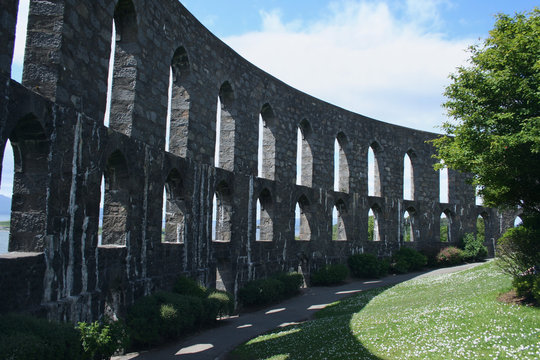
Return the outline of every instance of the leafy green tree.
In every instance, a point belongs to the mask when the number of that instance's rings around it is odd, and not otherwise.
[[[438,152],[437,157],[444,161],[444,165],[438,165],[473,174],[472,183],[480,187],[479,193],[483,198],[486,205],[512,208],[518,206],[528,213],[540,215],[540,9],[536,8],[528,13],[519,13],[514,16],[499,14],[489,37],[481,44],[471,46],[469,50],[471,55],[468,66],[461,67],[450,77],[453,82],[446,88],[445,95],[448,101],[443,105],[452,119],[442,125],[447,135],[432,141]]]

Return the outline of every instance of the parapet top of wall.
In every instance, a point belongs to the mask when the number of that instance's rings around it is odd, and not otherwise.
[[[124,80],[133,88],[121,90],[131,103],[112,107],[111,127],[152,145],[165,146],[169,69],[179,49],[184,51],[184,66],[175,77],[184,92],[189,94],[190,118],[187,131],[190,135],[186,145],[187,150],[178,154],[186,156],[200,156],[199,161],[210,162],[212,157],[213,135],[211,130],[215,130],[215,102],[223,83],[228,82],[234,94],[234,111],[238,122],[237,131],[248,133],[237,137],[240,142],[256,133],[257,116],[264,104],[271,105],[280,123],[277,136],[287,138],[304,118],[308,118],[315,133],[335,135],[344,130],[347,136],[358,137],[368,130],[374,141],[398,134],[391,142],[397,145],[403,137],[411,139],[414,144],[436,137],[435,134],[381,122],[340,108],[315,98],[289,86],[248,62],[210,32],[177,0],[150,1],[146,0],[113,0],[85,3],[74,0],[65,0],[55,3],[33,0],[31,4],[23,84],[58,103],[70,106],[101,122],[106,110],[108,69],[113,18],[117,25],[116,47],[122,48],[122,54],[115,56],[115,66],[123,59],[124,75],[114,75],[118,85]],[[115,110],[125,123],[112,125]],[[238,154],[250,152],[240,147]],[[127,72],[133,79],[122,78]],[[116,93],[113,86],[113,99]]]

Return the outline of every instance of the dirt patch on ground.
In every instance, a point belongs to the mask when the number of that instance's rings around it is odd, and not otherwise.
[[[497,299],[499,301],[504,303],[517,305],[532,306],[538,306],[538,305],[530,301],[531,300],[525,297],[521,297],[517,295],[515,290],[513,288],[512,290],[506,293],[501,294]]]

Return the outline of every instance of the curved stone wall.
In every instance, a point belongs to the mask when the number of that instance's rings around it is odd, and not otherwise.
[[[179,274],[189,274],[208,286],[215,286],[235,292],[245,281],[279,271],[300,270],[306,274],[325,263],[345,261],[350,254],[367,251],[386,257],[403,245],[432,252],[449,243],[440,243],[440,216],[444,211],[450,218],[450,243],[456,243],[465,232],[475,232],[478,214],[486,220],[486,245],[490,245],[511,222],[495,210],[476,206],[474,190],[466,182],[467,176],[449,171],[449,203],[439,203],[439,174],[433,170],[433,148],[426,142],[438,135],[377,121],[342,109],[297,91],[246,61],[208,31],[178,1],[110,0],[84,2],[72,0],[31,1],[22,87],[9,78],[12,48],[17,2],[12,0],[2,10],[2,43],[0,101],[2,145],[10,138],[15,151],[15,178],[9,253],[0,256],[0,308],[4,311],[43,311],[51,318],[74,321],[94,319],[105,311],[122,313],[137,297],[171,285]],[[104,125],[113,23],[116,31],[109,126]],[[374,149],[379,172],[376,196],[368,196],[368,148]],[[404,154],[411,158],[414,177],[413,200],[403,200]],[[298,128],[302,134],[302,184],[296,185]],[[339,144],[339,191],[334,191],[334,142]],[[377,220],[375,240],[368,239],[368,210],[373,209]],[[413,235],[404,235],[404,212],[410,213]],[[300,231],[295,235],[295,205],[300,206]],[[258,166],[259,132],[262,136],[262,166]],[[104,217],[100,225],[100,196],[104,192]],[[333,241],[333,208],[339,214]],[[162,218],[164,188],[166,192],[166,215]],[[217,132],[220,136],[219,151],[215,151]],[[171,117],[168,125],[167,117],[169,101]]]

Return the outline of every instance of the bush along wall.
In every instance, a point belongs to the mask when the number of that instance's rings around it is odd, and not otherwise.
[[[392,260],[391,269],[396,273],[406,273],[412,271],[416,271],[420,270],[427,265],[427,257],[419,252],[411,248],[402,247],[393,255]]]
[[[173,292],[161,291],[138,299],[128,311],[126,322],[132,343],[136,347],[146,347],[158,345],[179,338],[184,335],[191,333],[203,327],[213,325],[218,317],[231,314],[234,310],[234,301],[232,296],[226,292],[213,289],[207,289],[199,285],[194,281],[185,277],[180,277],[175,284]]]
[[[387,261],[383,260],[379,260],[375,255],[367,253],[357,254],[353,255],[348,258],[348,265],[350,269],[353,276],[360,278],[379,278],[384,276],[388,273],[389,265]]]
[[[66,324],[50,322],[44,319],[35,318],[27,315],[12,314],[0,315],[0,359],[40,359],[44,360],[73,359],[87,359],[91,358],[84,353],[79,334],[73,326]]]
[[[349,275],[349,270],[346,264],[329,264],[312,273],[310,279],[311,285],[316,286],[325,286],[339,284],[345,281],[345,280]]]
[[[280,273],[265,279],[254,280],[247,283],[238,292],[239,301],[242,305],[247,307],[264,305],[276,302],[288,298],[297,294],[304,281],[303,276],[298,273]]]

